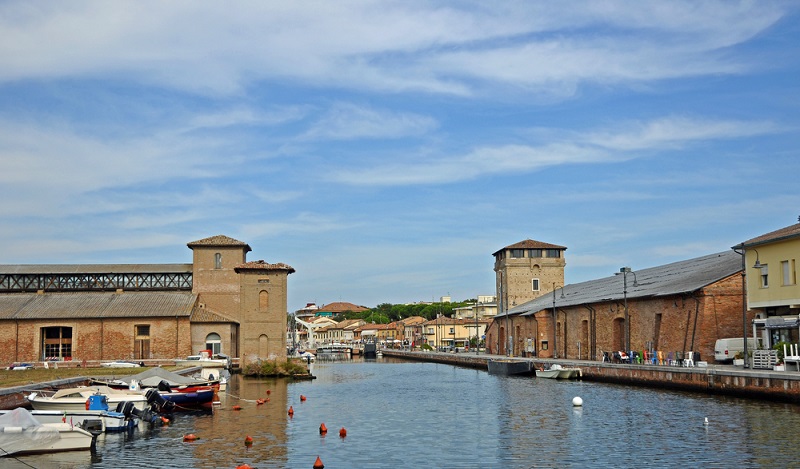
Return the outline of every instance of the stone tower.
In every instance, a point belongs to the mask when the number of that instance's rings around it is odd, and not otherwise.
[[[525,303],[564,285],[565,255],[566,247],[528,239],[523,241],[507,246],[493,253],[495,260],[494,270],[496,274],[496,284],[499,312],[504,312],[514,307]]]

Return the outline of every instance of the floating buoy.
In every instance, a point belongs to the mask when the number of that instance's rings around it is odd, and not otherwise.
[[[267,389],[266,392],[267,395],[271,394],[271,390]]]
[[[258,404],[256,405],[261,405],[265,403],[264,399],[257,399],[256,403]]]
[[[238,465],[236,469],[253,469],[247,464],[243,464],[239,466]]]
[[[244,442],[246,447],[249,447],[253,445],[253,438],[248,435],[246,437]]]
[[[300,395],[300,399],[301,403],[302,401],[306,401],[306,396],[302,395]]]
[[[234,411],[237,411],[241,410],[241,406],[237,405],[234,405],[233,408]]]
[[[183,441],[187,442],[194,441],[198,438],[197,437],[195,434],[187,434],[183,436]]]
[[[288,415],[292,416],[294,413],[293,407],[291,406],[290,406],[288,411]]]
[[[319,428],[319,429],[320,434],[324,434],[323,435],[327,433],[327,428],[324,423],[322,423]]]
[[[347,436],[347,432],[345,428],[343,427],[342,427],[339,432],[339,436],[342,438],[344,438]]]
[[[707,417],[705,417],[704,420],[704,426],[708,426],[709,425],[709,421]]]
[[[321,460],[319,456],[318,456],[313,466],[313,469],[323,469],[324,467],[324,465]]]
[[[171,421],[167,418],[162,416],[161,419],[162,425],[168,425],[170,422]]]
[[[583,405],[583,401],[582,398],[575,396],[572,401],[572,405],[575,407],[579,407]]]

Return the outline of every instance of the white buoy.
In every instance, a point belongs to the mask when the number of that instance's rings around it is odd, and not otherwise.
[[[704,426],[708,426],[709,425],[709,421],[707,417],[705,417],[704,420]]]
[[[582,398],[577,396],[572,399],[572,404],[574,407],[578,407],[582,406],[583,402]]]

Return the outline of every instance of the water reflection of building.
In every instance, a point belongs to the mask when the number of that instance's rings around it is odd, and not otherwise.
[[[253,467],[288,467],[288,442],[287,427],[289,419],[287,412],[290,405],[297,406],[299,402],[299,396],[288,396],[288,381],[284,379],[259,379],[247,378],[237,374],[232,377],[227,386],[227,391],[220,395],[221,405],[207,416],[187,417],[196,419],[194,432],[199,439],[196,446],[194,455],[197,461],[202,461],[201,467],[234,467],[245,462]],[[244,443],[246,436],[253,438],[253,445],[247,449]],[[239,405],[241,410],[233,410],[233,405]],[[264,399],[263,405],[258,403],[258,399]]]

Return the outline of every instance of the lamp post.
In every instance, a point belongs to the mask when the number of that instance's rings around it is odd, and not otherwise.
[[[630,329],[629,314],[627,302],[627,274],[634,274],[634,282],[633,286],[638,286],[635,272],[632,271],[630,267],[621,267],[620,272],[623,276],[623,287],[624,309],[625,335],[625,353],[629,354],[631,349],[630,346]]]
[[[556,289],[561,287],[561,298],[564,298],[563,286],[557,287],[554,282],[552,291],[553,295],[553,310],[552,308],[553,316],[553,358],[558,358],[557,335],[557,320],[556,297]]]
[[[476,297],[476,303],[474,312],[475,320],[476,341],[475,344],[476,356],[479,355],[479,345],[480,339],[479,335],[478,308],[478,298],[480,297]]]
[[[744,363],[743,367],[746,369],[749,368],[749,360],[747,334],[748,334],[747,325],[747,287],[746,264],[746,250],[743,242],[738,247],[734,247],[734,251],[741,255],[742,297],[742,308],[743,344]],[[756,261],[752,268],[760,269],[764,266],[760,262],[760,257],[758,251],[754,248],[750,248],[756,252]]]

